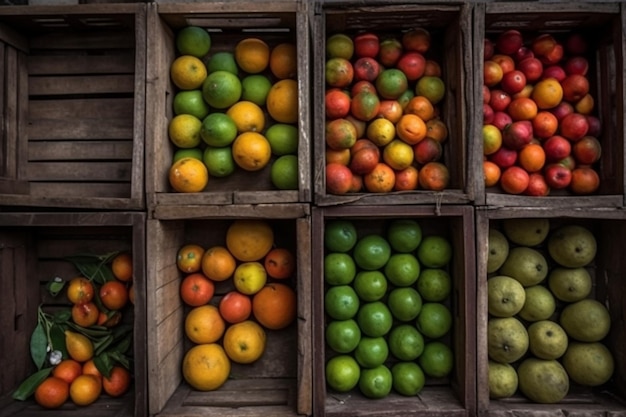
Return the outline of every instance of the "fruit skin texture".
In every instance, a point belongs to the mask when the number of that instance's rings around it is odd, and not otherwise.
[[[526,298],[523,286],[516,279],[503,275],[491,277],[487,280],[488,287],[488,313],[497,317],[511,317],[518,313],[523,308]]]
[[[252,363],[259,359],[265,350],[266,342],[266,335],[264,330],[260,325],[250,319],[242,322],[234,324],[227,329],[224,335],[223,345],[226,353],[231,360],[238,363],[247,364]]]
[[[110,396],[114,397],[118,397],[126,393],[130,385],[131,380],[129,371],[124,368],[116,365],[112,369],[109,377],[103,377],[102,382],[102,387],[105,392]]]
[[[590,299],[586,299],[567,305],[562,311],[560,317],[560,323],[570,338],[583,342],[598,342],[608,335],[611,325],[611,318],[607,309],[603,304],[596,300]]]
[[[256,261],[260,260],[270,251],[274,241],[274,233],[272,228],[267,221],[250,219],[235,220],[229,227],[226,236],[226,245],[228,249],[236,259],[243,262]]]
[[[52,376],[44,380],[36,389],[34,395],[35,401],[44,408],[51,409],[55,409],[61,407],[69,397],[69,385],[65,380]]]
[[[488,367],[489,395],[491,399],[507,398],[513,395],[517,391],[518,383],[518,378],[516,370],[512,365],[488,360]]]
[[[614,360],[612,355],[608,348],[603,344],[598,342],[592,343],[583,343],[575,342],[570,344],[562,360],[563,364],[571,379],[579,384],[586,386],[599,386],[607,382],[612,376],[614,369]]]
[[[554,232],[550,237],[548,241],[548,251],[553,260],[562,266],[572,268],[583,267],[590,263],[595,257],[597,249],[597,243],[594,236],[591,231],[584,227],[576,225],[569,225],[561,228]]]
[[[75,404],[81,406],[86,406],[96,401],[100,395],[102,388],[102,382],[95,376],[86,374],[88,375],[81,375],[74,380],[70,386],[70,397]]]
[[[87,278],[83,277],[76,277],[70,280],[67,290],[67,296],[70,302],[76,304],[80,304],[85,303],[91,301],[94,295],[94,287],[92,283]]]
[[[69,331],[71,330],[66,330],[65,333],[66,338],[65,338],[67,350],[71,358],[79,362],[85,362],[93,357],[94,350],[93,343],[87,337],[80,333]]]
[[[518,368],[519,386],[520,391],[532,401],[543,404],[557,403],[563,399],[567,394],[569,390],[569,379],[567,373],[561,364],[555,360],[543,360],[535,358],[528,358],[523,361]]]
[[[273,330],[278,330],[286,327],[292,323],[296,318],[297,312],[297,299],[296,294],[291,288],[284,284],[278,283],[269,283],[254,295],[252,302],[252,312],[257,321],[264,327]]]
[[[185,318],[185,334],[193,343],[202,344],[214,343],[222,337],[226,326],[224,321],[219,313],[218,308],[212,305],[204,305],[195,308],[190,311]]]
[[[193,273],[185,277],[181,283],[180,290],[181,297],[186,304],[193,307],[201,306],[208,303],[214,295],[214,286],[213,282],[200,273]]]
[[[231,363],[223,348],[219,344],[214,343],[210,344],[202,344],[192,347],[186,354],[183,360],[182,368],[183,376],[187,382],[194,388],[200,391],[209,391],[216,390],[225,383],[229,376],[231,368]]]
[[[513,317],[505,318],[493,318],[488,321],[488,354],[490,358],[498,362],[507,363],[515,362],[525,354],[529,346],[529,340],[527,331],[525,327],[520,321]]]
[[[175,191],[183,193],[193,193],[202,191],[207,185],[209,178],[208,171],[203,162],[193,158],[187,157],[179,160],[172,164],[169,171],[169,180],[170,184]]]

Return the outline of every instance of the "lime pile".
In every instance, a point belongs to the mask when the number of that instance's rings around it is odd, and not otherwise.
[[[176,34],[177,57],[170,66],[170,76],[176,91],[173,101],[174,115],[168,124],[168,137],[176,149],[170,170],[170,183],[176,192],[203,192],[211,178],[223,178],[231,176],[237,170],[256,172],[270,166],[266,174],[275,188],[281,190],[298,189],[298,95],[296,47],[293,43],[285,42],[271,46],[262,39],[251,37],[243,38],[226,51],[221,44],[220,51],[213,52],[211,35],[203,28],[189,25]],[[192,169],[180,170],[180,160],[189,158],[201,161],[207,169],[193,165]]]
[[[384,398],[394,390],[401,395],[412,396],[420,392],[429,378],[444,378],[453,371],[453,352],[447,337],[453,325],[453,317],[448,305],[452,283],[447,269],[452,258],[452,246],[444,235],[423,235],[421,225],[413,219],[393,219],[387,224],[383,233],[364,233],[358,231],[353,221],[346,219],[327,220],[324,235],[324,269],[325,291],[324,304],[326,315],[325,340],[327,346],[325,375],[328,386],[339,393],[357,388],[367,398]]]

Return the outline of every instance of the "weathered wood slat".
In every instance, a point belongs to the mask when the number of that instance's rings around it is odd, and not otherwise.
[[[109,98],[87,99],[84,98],[64,99],[59,98],[55,100],[32,100],[29,104],[29,119],[33,121],[40,119],[64,119],[77,118],[96,119],[100,118],[103,122],[109,119],[128,119],[130,126],[132,120],[133,98]]]
[[[114,28],[114,30],[96,32],[92,31],[83,32],[81,36],[76,36],[76,33],[63,33],[65,32],[48,33],[43,36],[31,36],[29,44],[32,51],[39,49],[83,49],[87,50],[102,49],[133,49],[135,45],[134,41],[135,37],[135,33]],[[99,18],[105,20],[107,16],[94,16],[94,21]]]
[[[290,396],[289,389],[277,389],[266,383],[266,389],[247,389],[240,387],[234,389],[230,389],[226,386],[217,391],[206,393],[191,391],[182,404],[184,406],[202,406],[225,407],[240,407],[278,405],[287,405]]]
[[[128,182],[131,180],[130,174],[131,166],[131,162],[91,162],[87,164],[79,162],[32,162],[28,164],[30,181],[95,181]]]
[[[63,75],[74,74],[81,74],[134,73],[135,69],[135,61],[132,51],[126,54],[114,53],[99,56],[87,55],[29,55],[28,59],[29,75],[40,75],[59,74]]]
[[[99,159],[100,160],[132,160],[133,143],[129,141],[121,141],[65,142],[57,142],[49,141],[47,142],[31,142],[29,145],[29,161],[50,161],[67,160],[74,161]]]
[[[98,94],[129,93],[134,93],[134,75],[98,75],[96,76],[37,76],[29,77],[29,92],[31,96],[48,95]]]
[[[129,194],[130,184],[125,182],[115,183],[95,183],[77,182],[73,183],[63,182],[33,182],[29,184],[31,195],[36,198],[40,198],[45,197],[47,201],[54,202],[56,198],[60,207],[76,204],[78,199],[85,199],[87,195],[94,199],[99,199],[98,204],[109,208],[113,208],[124,202],[123,201]],[[107,199],[111,200],[109,204],[105,204]]]
[[[101,118],[79,118],[73,119],[40,119],[32,120],[28,127],[28,133],[31,145],[40,140],[61,140],[84,139],[93,139],[97,140],[106,139],[132,139],[134,130],[133,120],[125,118],[111,118],[104,120]]]

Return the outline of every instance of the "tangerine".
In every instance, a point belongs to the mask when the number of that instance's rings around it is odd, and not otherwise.
[[[274,330],[285,328],[295,320],[297,313],[297,299],[296,294],[292,288],[282,283],[268,283],[260,291],[255,294],[252,300],[252,312],[257,321],[263,326],[269,329]]]
[[[538,109],[548,109],[556,107],[563,99],[563,89],[557,79],[553,78],[547,78],[540,81],[534,86],[531,97],[537,105]]]
[[[520,150],[518,155],[518,159],[520,166],[530,173],[540,171],[543,167],[545,163],[546,159],[545,151],[541,145],[533,143],[530,143]]]
[[[96,376],[88,374],[83,374],[75,379],[70,386],[69,393],[72,400],[76,405],[83,406],[89,405],[97,400],[102,390],[102,383]]]
[[[74,304],[71,309],[72,320],[77,324],[84,327],[89,327],[96,324],[100,313],[97,306],[92,301],[87,303],[79,304]]]
[[[222,337],[225,329],[225,323],[216,306],[212,305],[204,305],[193,308],[187,315],[185,321],[185,334],[193,343],[200,344],[214,343]]]
[[[101,381],[102,377],[101,373],[96,366],[94,361],[91,359],[83,363],[82,368],[82,374],[91,375],[95,376],[96,377]]]
[[[275,46],[270,53],[269,64],[272,73],[277,79],[295,78],[297,75],[297,50],[296,45],[289,43],[282,43]]]
[[[444,143],[448,136],[448,130],[446,124],[442,120],[438,118],[434,118],[426,122],[426,126],[427,130],[426,137],[430,137],[430,138],[434,139],[440,143]]]
[[[200,270],[202,265],[202,259],[205,251],[203,247],[197,244],[186,244],[179,249],[176,260],[178,269],[182,272],[187,273],[191,273],[196,272]]]
[[[411,145],[415,144],[422,140],[426,137],[427,131],[426,123],[417,115],[409,113],[402,116],[396,125],[396,131],[399,138]]]
[[[62,379],[54,376],[50,376],[43,381],[36,389],[34,395],[35,401],[44,408],[51,409],[56,409],[63,405],[69,396],[69,384]]]
[[[265,257],[264,262],[264,266],[269,277],[276,279],[286,279],[291,277],[296,270],[296,259],[293,253],[288,248],[273,248]]]
[[[124,252],[115,256],[112,261],[111,266],[112,271],[114,276],[120,281],[127,282],[132,280],[133,274],[133,268],[132,257],[130,253]]]
[[[207,278],[214,281],[223,281],[231,277],[236,267],[236,261],[230,251],[224,247],[218,245],[210,248],[205,252],[203,258],[202,256],[201,265],[202,271]]]
[[[56,377],[63,380],[69,384],[77,377],[83,373],[81,364],[77,361],[72,359],[66,359],[61,361],[58,365],[56,365],[52,372],[52,376]]]
[[[253,363],[261,357],[265,350],[267,337],[264,329],[257,323],[251,320],[247,320],[231,325],[226,331],[224,335],[223,346],[227,355],[232,361],[243,364]]]
[[[272,228],[267,221],[255,219],[237,219],[229,227],[226,234],[226,246],[233,256],[238,260],[243,262],[256,261],[262,259],[272,248],[274,241],[274,234]]]
[[[105,307],[110,310],[120,310],[128,303],[128,291],[125,285],[118,281],[108,281],[102,285],[99,292],[100,300]]]
[[[500,179],[501,171],[499,166],[493,162],[485,160],[483,163],[483,168],[485,187],[491,187],[497,185]]]
[[[236,164],[241,168],[247,171],[258,171],[264,168],[269,163],[271,156],[271,145],[265,136],[257,132],[249,132],[240,133],[232,144],[232,154]]]
[[[223,385],[229,377],[231,366],[229,359],[221,345],[214,343],[209,344],[203,344],[192,347],[185,355],[183,359],[182,371],[185,381],[195,389],[202,391],[211,391],[216,389]]]
[[[423,96],[417,95],[411,98],[404,109],[404,114],[414,114],[420,117],[423,121],[427,122],[432,119],[435,115],[435,109],[433,105],[427,97]]]
[[[237,133],[250,132],[263,132],[265,125],[265,116],[263,111],[260,106],[250,101],[239,101],[229,108],[226,113],[234,122],[237,128]]]
[[[183,193],[189,193],[200,192],[206,187],[209,178],[207,169],[203,162],[197,159],[189,157],[185,157],[173,163],[169,171],[169,180],[170,184],[175,191]]]
[[[364,175],[363,180],[364,185],[367,191],[375,193],[383,193],[392,191],[395,183],[395,172],[390,166],[380,161],[368,174]]]
[[[180,294],[183,301],[190,306],[195,307],[207,304],[212,298],[214,294],[214,286],[213,282],[201,273],[193,273],[186,276],[182,281],[180,285]]]
[[[239,68],[248,73],[253,74],[259,73],[266,69],[269,63],[270,57],[270,48],[263,40],[256,38],[248,38],[240,41],[235,47],[234,56]]]
[[[426,190],[440,191],[446,188],[449,183],[450,177],[448,168],[443,164],[439,162],[429,162],[421,168],[419,176],[419,183],[420,187]]]
[[[500,184],[502,188],[506,193],[511,194],[520,194],[525,191],[529,184],[530,179],[529,177],[529,173],[522,168],[518,166],[511,166],[506,169],[502,172],[500,180]]]
[[[532,120],[533,134],[537,137],[541,139],[546,139],[554,135],[558,128],[558,120],[556,116],[552,113],[548,111],[539,111],[536,116]]]
[[[537,105],[533,99],[525,97],[519,97],[513,99],[509,104],[507,108],[507,112],[511,117],[514,121],[521,120],[531,120],[535,118],[538,112]]]
[[[233,290],[223,296],[220,301],[218,308],[221,315],[225,321],[232,324],[241,322],[249,318],[252,310],[252,303],[250,297],[237,291]]]
[[[281,123],[297,123],[298,121],[299,108],[298,99],[298,84],[295,80],[289,79],[283,79],[272,85],[268,94],[266,102],[267,111],[274,120]]]

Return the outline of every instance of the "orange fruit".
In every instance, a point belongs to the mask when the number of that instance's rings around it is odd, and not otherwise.
[[[125,285],[118,281],[108,281],[101,286],[99,294],[102,303],[108,310],[118,310],[124,307],[128,301],[128,291]]]
[[[183,301],[188,305],[194,307],[207,304],[212,298],[214,294],[214,283],[204,275],[201,273],[193,273],[186,276],[182,281],[180,285],[180,294]]]
[[[267,336],[264,329],[259,324],[254,321],[246,320],[245,321],[231,325],[224,334],[223,345],[225,352],[232,361],[243,364],[249,364],[254,362],[260,358],[265,350]]]
[[[426,190],[439,191],[445,189],[449,183],[450,177],[448,168],[443,164],[439,162],[429,162],[422,167],[419,174],[419,183],[421,187]]]
[[[252,311],[254,316],[259,323],[266,328],[273,330],[285,328],[295,320],[297,312],[297,300],[296,293],[287,285],[279,283],[268,283],[260,291],[255,294],[252,300]]]
[[[74,304],[71,309],[72,320],[77,324],[84,327],[88,327],[96,324],[100,313],[97,306],[92,301],[87,303],[79,304]]]
[[[56,377],[63,380],[69,384],[77,377],[83,373],[81,364],[77,361],[72,359],[65,359],[55,366],[52,372],[52,376]]]
[[[418,116],[414,114],[404,114],[396,125],[396,132],[399,138],[411,145],[418,143],[420,141],[426,137],[427,130],[426,123]]]
[[[266,103],[267,111],[274,120],[281,123],[298,123],[298,84],[295,80],[289,79],[285,79],[277,82],[271,87],[267,97]]]
[[[395,183],[395,171],[385,163],[379,162],[372,171],[363,176],[363,183],[366,190],[370,192],[377,193],[389,192],[392,191]]]
[[[537,105],[533,99],[525,97],[519,97],[513,99],[509,104],[507,108],[507,112],[511,117],[514,121],[519,120],[530,120],[534,119],[537,114],[538,110]]]
[[[119,254],[114,257],[111,264],[111,268],[114,276],[119,280],[125,282],[131,281],[133,276],[133,268],[132,257],[130,253],[125,252]]]
[[[530,143],[521,149],[518,154],[518,161],[520,166],[525,169],[528,173],[536,172],[542,169],[545,163],[546,159],[545,151],[541,145],[533,143]]]
[[[485,187],[491,187],[496,185],[499,181],[501,173],[501,170],[498,165],[490,161],[483,161],[483,169],[484,175]]]
[[[218,308],[221,315],[225,321],[232,324],[241,322],[249,318],[252,310],[252,303],[250,297],[238,291],[234,290],[224,295],[220,300]]]
[[[205,188],[208,182],[208,171],[203,162],[197,159],[189,157],[185,157],[173,163],[169,171],[169,180],[170,184],[175,191],[185,193],[200,192]]]
[[[207,76],[207,70],[205,65],[201,59],[190,55],[182,55],[175,59],[171,65],[170,69],[170,73],[172,80],[177,87],[183,90],[191,90],[199,88],[203,83]]]
[[[94,295],[94,287],[90,280],[84,277],[76,277],[71,279],[67,288],[67,296],[70,302],[77,304],[84,303],[88,302],[92,300]]]
[[[274,235],[273,230],[267,221],[255,219],[237,219],[229,227],[226,234],[226,245],[231,254],[238,260],[244,262],[256,261],[262,259],[271,249],[274,243]]]
[[[530,178],[528,172],[522,168],[518,166],[511,166],[504,170],[501,175],[500,180],[500,184],[502,188],[506,193],[515,195],[516,194],[521,194],[528,186]]]
[[[94,347],[91,340],[81,333],[66,330],[64,333],[65,335],[65,341],[67,350],[70,357],[78,362],[84,362],[93,358],[94,351]]]
[[[54,376],[50,376],[43,381],[36,389],[34,395],[35,401],[44,408],[51,409],[58,408],[63,405],[69,396],[69,384],[62,379]]]
[[[344,90],[337,88],[329,88],[325,94],[325,114],[327,119],[331,120],[345,117],[349,114],[351,105],[351,97]]]
[[[441,120],[437,118],[426,121],[426,126],[427,130],[426,137],[430,137],[430,138],[434,139],[440,143],[444,143],[448,136],[448,130],[446,124]]]
[[[269,163],[271,156],[271,146],[266,137],[259,133],[255,132],[244,132],[237,136],[232,145],[232,154],[236,164],[241,168],[247,171],[257,171],[262,169]]]
[[[202,259],[205,251],[203,247],[197,244],[186,244],[180,248],[177,254],[177,266],[179,270],[185,273],[191,273],[196,272],[200,270],[202,265]]]
[[[207,249],[201,261],[201,268],[204,275],[208,278],[214,281],[223,281],[231,277],[236,267],[236,261],[235,259],[229,250],[222,246],[214,246],[208,249]]]
[[[542,139],[546,139],[552,136],[557,132],[558,126],[558,120],[556,116],[552,113],[548,111],[539,111],[536,116],[532,119],[533,133],[535,137]]]
[[[101,381],[102,377],[102,375],[98,369],[97,368],[92,358],[89,360],[83,363],[82,368],[82,374],[85,374],[92,375],[96,377]]]
[[[179,114],[172,118],[168,124],[168,136],[172,144],[177,148],[188,149],[198,147],[202,140],[201,136],[202,122],[198,117],[190,114]]]
[[[291,277],[296,270],[296,259],[293,253],[288,248],[273,248],[265,257],[264,262],[264,266],[269,277],[276,279],[286,279]]]
[[[102,390],[102,385],[100,380],[95,375],[83,374],[75,379],[70,386],[70,396],[72,400],[76,405],[83,406],[89,405],[97,400]]]
[[[325,154],[325,158],[326,164],[333,163],[337,163],[346,166],[350,163],[350,148],[338,149],[336,150],[326,146]]]
[[[401,117],[404,111],[404,110],[401,104],[398,100],[381,100],[380,103],[378,116],[382,117],[390,121],[395,124]]]
[[[384,118],[377,118],[370,122],[367,127],[366,133],[367,139],[368,139],[378,146],[384,146],[390,143],[396,136],[396,128],[393,123],[389,120]]]
[[[219,312],[218,308],[213,305],[203,305],[192,309],[187,315],[185,321],[185,334],[193,343],[200,344],[214,343],[222,337],[225,329],[225,323]]]
[[[282,43],[275,46],[271,51],[269,61],[270,70],[275,77],[279,79],[295,78],[297,74],[297,49],[295,45],[291,43]]]
[[[263,110],[256,104],[250,101],[239,101],[229,108],[226,113],[234,122],[237,128],[237,133],[250,132],[263,132],[265,125],[265,116]]]
[[[201,391],[209,391],[216,390],[225,383],[230,374],[231,364],[229,359],[221,345],[214,343],[209,344],[203,344],[192,347],[184,356],[182,368],[183,376],[186,382],[195,389]]]
[[[263,40],[256,38],[249,38],[241,40],[235,47],[234,56],[239,67],[244,71],[251,74],[261,73],[269,65],[270,52],[270,48]]]
[[[396,173],[396,177],[393,189],[395,191],[409,191],[417,189],[418,185],[419,171],[415,166],[412,165]]]
[[[111,370],[109,377],[103,377],[102,382],[102,388],[109,396],[114,397],[118,397],[124,394],[128,389],[130,385],[131,379],[129,371],[125,368],[117,365],[115,365]]]
[[[563,90],[558,80],[554,78],[548,78],[540,81],[534,86],[531,97],[537,105],[538,109],[549,109],[557,106],[562,101],[563,95]]]
[[[404,114],[414,114],[420,117],[424,121],[426,122],[432,119],[435,115],[435,109],[433,105],[428,98],[424,96],[416,95],[410,99],[404,109]]]

